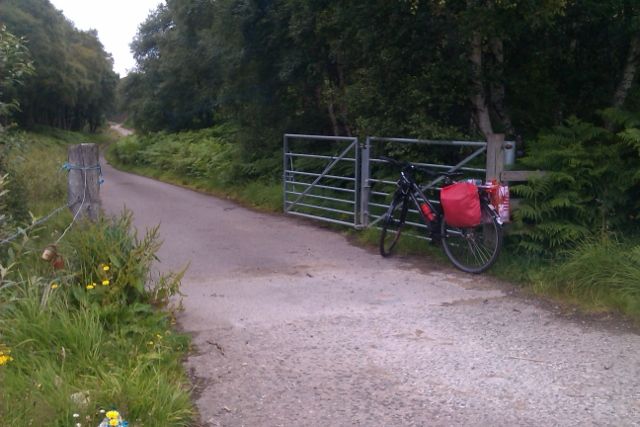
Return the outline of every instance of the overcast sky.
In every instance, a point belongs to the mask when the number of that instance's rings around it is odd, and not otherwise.
[[[82,30],[97,29],[99,38],[107,51],[113,55],[115,71],[123,77],[134,67],[135,63],[129,48],[129,45],[137,32],[138,27],[162,0],[49,0],[57,9],[62,10],[65,16],[74,23],[77,28]]]

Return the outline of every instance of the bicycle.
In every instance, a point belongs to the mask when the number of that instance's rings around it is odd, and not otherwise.
[[[427,227],[427,235],[435,242],[440,241],[445,253],[451,262],[462,271],[475,274],[483,272],[494,264],[502,246],[502,222],[495,208],[491,202],[491,195],[495,188],[491,185],[477,185],[480,204],[481,219],[478,224],[468,227],[456,227],[447,223],[442,207],[429,201],[413,177],[415,172],[420,172],[432,177],[440,177],[445,187],[454,184],[454,177],[461,176],[462,172],[447,172],[435,171],[406,162],[401,162],[385,156],[380,156],[380,159],[401,168],[400,177],[390,205],[382,220],[382,231],[380,237],[380,254],[384,257],[390,256],[398,241],[403,230],[409,209],[410,200],[414,204],[419,216]]]

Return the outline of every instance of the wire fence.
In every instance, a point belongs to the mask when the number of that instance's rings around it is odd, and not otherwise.
[[[86,201],[87,185],[87,172],[93,170],[97,170],[99,175],[99,183],[103,184],[101,165],[99,164],[91,166],[82,166],[66,163],[61,167],[68,172],[75,170],[81,171],[84,179],[83,192],[81,203],[74,215],[73,219],[63,232],[58,238],[55,243],[59,243],[76,221]],[[26,236],[27,232],[36,227],[43,224],[55,216],[63,210],[67,208],[71,208],[75,202],[73,203],[68,203],[56,208],[46,215],[24,228],[20,228],[13,234],[0,240],[0,245],[4,245],[12,242],[22,236]]]

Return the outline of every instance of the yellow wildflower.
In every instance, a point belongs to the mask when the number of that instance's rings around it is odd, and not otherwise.
[[[51,289],[56,289],[60,286],[56,283],[52,283],[51,285]]]
[[[118,426],[119,424],[119,423],[118,419],[111,419],[109,422],[109,426]]]
[[[86,289],[91,290],[95,288],[95,283],[90,283],[92,284],[88,284],[86,287]]]
[[[153,346],[154,344],[154,342],[153,341],[149,341],[147,344],[150,346]]]
[[[10,350],[0,350],[0,366],[4,365],[14,360],[10,355]]]
[[[105,263],[102,267],[102,270],[105,271],[105,272],[110,270],[110,266],[106,264]]]
[[[107,418],[111,419],[115,419],[119,418],[120,415],[118,411],[114,410],[111,410],[106,413]]]
[[[102,285],[104,286],[108,286],[110,283],[111,282],[107,279],[106,279],[102,281]]]

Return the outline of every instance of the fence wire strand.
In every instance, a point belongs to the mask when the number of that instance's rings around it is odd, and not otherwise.
[[[68,171],[75,170],[80,170],[84,177],[83,194],[81,203],[71,222],[55,242],[56,244],[60,242],[76,221],[84,205],[86,199],[87,185],[87,171],[94,170],[98,171],[100,178],[102,175],[101,166],[100,164],[86,167],[65,163],[61,168]],[[66,208],[71,208],[74,203],[68,203],[55,209],[45,216],[41,218],[24,228],[19,228],[17,232],[10,236],[0,240],[0,245],[4,245],[12,242],[21,236],[25,236],[28,231],[44,223]]]

